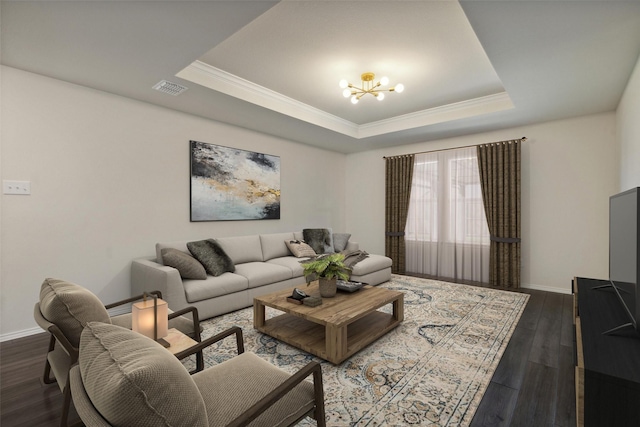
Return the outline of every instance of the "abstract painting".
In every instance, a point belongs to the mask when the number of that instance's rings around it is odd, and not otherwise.
[[[190,141],[191,171],[191,221],[253,220],[266,219],[280,219],[280,157],[196,141]]]

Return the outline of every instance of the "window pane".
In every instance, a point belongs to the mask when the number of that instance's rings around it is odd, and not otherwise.
[[[489,245],[489,236],[482,198],[478,167],[475,149],[469,150],[462,149],[458,154],[455,150],[443,152],[418,154],[415,161],[410,204],[406,229],[406,239],[429,242],[445,242]]]

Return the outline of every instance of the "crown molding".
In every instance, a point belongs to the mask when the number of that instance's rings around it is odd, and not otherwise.
[[[358,138],[364,138],[436,124],[495,112],[513,108],[514,106],[507,92],[502,92],[495,94],[449,104],[415,112],[361,125],[358,130]]]
[[[361,139],[435,124],[514,108],[508,93],[503,92],[437,107],[360,125],[341,118],[296,100],[205,63],[197,60],[175,75],[180,78],[245,101],[356,139]]]
[[[234,97],[318,126],[332,130],[357,139],[358,125],[306,104],[254,83],[200,61],[195,61],[177,74],[176,76]]]

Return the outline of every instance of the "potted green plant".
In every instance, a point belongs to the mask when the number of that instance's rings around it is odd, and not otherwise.
[[[320,295],[323,297],[331,297],[335,296],[337,289],[337,280],[348,280],[351,269],[344,264],[344,255],[340,253],[335,253],[321,256],[302,263],[304,271],[303,273],[308,284],[315,280],[319,280]]]

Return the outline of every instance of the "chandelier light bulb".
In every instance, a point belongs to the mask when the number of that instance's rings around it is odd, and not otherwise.
[[[377,97],[378,101],[382,101],[385,97],[384,93],[378,93]]]
[[[348,81],[344,79],[343,79],[341,80],[340,80],[339,84],[340,88],[344,88],[343,89],[348,87]]]
[[[350,89],[346,88],[345,90],[344,88],[343,95],[346,99],[347,98],[351,96],[351,92]]]
[[[394,91],[398,93],[402,93],[404,90],[404,85],[402,84],[397,84],[394,89]]]
[[[382,77],[380,81],[381,85],[388,85],[389,81],[388,77],[384,76],[385,77]]]
[[[357,104],[359,100],[358,99],[355,95],[351,97],[351,103],[353,104]]]

